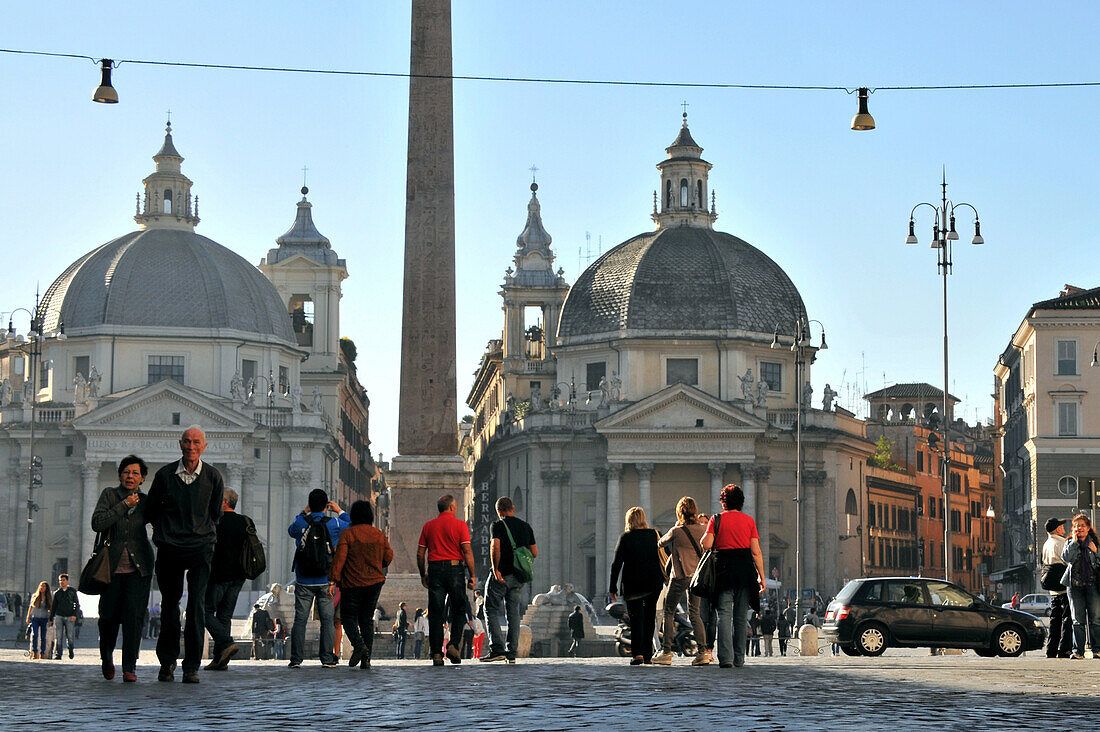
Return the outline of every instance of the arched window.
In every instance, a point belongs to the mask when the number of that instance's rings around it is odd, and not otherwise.
[[[682,179],[680,183],[680,207],[685,208],[688,206],[689,194],[689,187],[686,179]]]
[[[696,199],[698,208],[706,209],[705,200],[703,194],[703,184],[702,180],[698,180],[696,188]]]
[[[665,200],[665,207],[669,209],[672,205],[672,184],[671,180],[666,181]]]
[[[171,189],[165,189],[163,196],[163,213],[170,214],[173,210],[173,198]]]
[[[845,513],[848,515],[858,515],[858,506],[856,496],[853,489],[849,489],[845,501]]]
[[[1069,497],[1073,497],[1077,495],[1078,491],[1078,485],[1076,477],[1072,476],[1064,476],[1059,479],[1058,486],[1059,492],[1063,495]]]

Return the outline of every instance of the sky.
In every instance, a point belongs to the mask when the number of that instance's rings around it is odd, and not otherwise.
[[[1056,296],[1064,285],[1100,286],[1092,210],[1100,193],[1095,121],[1100,115],[1100,88],[899,91],[881,87],[1100,81],[1096,63],[1100,5],[1084,2],[738,3],[453,2],[455,75],[869,88],[876,131],[850,131],[857,98],[842,91],[723,89],[455,81],[458,399],[464,403],[486,342],[502,332],[499,288],[525,222],[532,166],[536,166],[543,220],[568,281],[574,281],[592,255],[651,229],[652,192],[660,183],[656,166],[677,134],[685,100],[693,138],[703,147],[719,215],[716,227],[754,244],[787,270],[830,345],[812,368],[816,399],[828,381],[848,410],[865,411],[862,394],[895,382],[943,383],[941,285],[930,241],[931,212],[917,211],[918,246],[904,246],[910,210],[919,202],[938,202],[944,169],[952,201],[972,203],[980,213],[985,246],[969,246],[973,216],[960,210],[954,273],[950,276],[951,392],[963,400],[955,413],[971,422],[991,418],[994,364],[1031,303]],[[197,230],[256,263],[292,223],[306,166],[315,223],[347,264],[341,329],[358,344],[358,374],[370,397],[372,451],[387,460],[396,450],[407,124],[408,80],[122,64],[113,75],[119,105],[91,103],[100,75],[91,61],[0,54],[6,93],[0,112],[0,312],[33,305],[36,286],[44,289],[78,256],[133,229],[133,201],[162,141],[167,110],[203,218]],[[6,8],[0,47],[112,58],[407,73],[409,65],[410,2],[196,2],[166,5],[120,1],[111,3],[18,3]]]

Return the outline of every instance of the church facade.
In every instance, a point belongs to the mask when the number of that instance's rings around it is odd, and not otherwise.
[[[495,498],[508,494],[533,527],[540,550],[533,591],[568,582],[590,597],[603,597],[615,544],[624,527],[624,510],[637,504],[645,509],[650,525],[665,531],[675,523],[675,504],[682,495],[692,495],[705,512],[716,511],[721,486],[735,481],[746,490],[746,511],[757,518],[766,570],[789,590],[795,586],[796,417],[802,404],[802,585],[827,598],[860,569],[859,542],[846,542],[845,527],[859,525],[845,511],[858,511],[866,459],[873,450],[859,419],[832,406],[829,393],[822,408],[810,407],[812,348],[799,368],[791,344],[797,323],[808,318],[799,291],[779,266],[760,250],[736,237],[713,229],[718,210],[709,186],[710,165],[690,133],[686,120],[658,166],[660,181],[651,216],[656,227],[609,250],[587,268],[570,288],[553,264],[554,257],[534,184],[527,221],[501,289],[505,324],[500,338],[489,341],[467,400],[475,419],[463,449],[472,472],[467,508],[475,535],[487,535]]]
[[[10,326],[0,339],[0,500],[4,507],[0,545],[0,591],[20,591],[62,571],[77,573],[92,549],[91,513],[102,489],[117,484],[117,461],[131,452],[145,459],[152,471],[179,458],[178,436],[193,423],[205,429],[208,445],[202,460],[215,466],[241,498],[239,509],[255,519],[260,537],[268,547],[269,571],[255,586],[290,578],[291,543],[284,531],[312,488],[323,487],[343,502],[371,495],[380,478],[369,453],[368,400],[355,372],[353,349],[339,339],[339,302],[346,266],[314,226],[305,187],[293,225],[257,267],[229,249],[195,232],[200,212],[169,127],[134,217],[140,228],[96,248],[67,267],[43,294],[28,332]]]

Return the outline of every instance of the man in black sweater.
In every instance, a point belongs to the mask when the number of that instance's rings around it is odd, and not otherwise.
[[[76,590],[69,585],[69,575],[64,573],[59,576],[59,588],[55,591],[51,607],[49,623],[55,626],[55,660],[61,660],[64,641],[68,640],[68,656],[71,660],[74,656],[74,629],[80,610],[79,601]]]
[[[183,683],[198,683],[203,642],[206,591],[222,508],[224,485],[222,477],[216,469],[199,459],[206,447],[205,435],[198,426],[192,426],[185,431],[180,440],[182,458],[159,469],[153,479],[146,505],[146,518],[153,527],[153,540],[158,549],[155,567],[156,578],[162,595],[161,631],[156,650],[161,664],[158,681],[172,682],[180,645],[180,603],[186,573],[188,596],[184,637]]]
[[[251,519],[236,512],[239,496],[235,490],[227,487],[223,492],[222,515],[217,528],[217,537],[205,602],[205,625],[214,641],[211,661],[205,668],[209,670],[226,670],[230,660],[240,649],[231,636],[231,621],[239,593],[246,578],[242,561],[242,553]]]

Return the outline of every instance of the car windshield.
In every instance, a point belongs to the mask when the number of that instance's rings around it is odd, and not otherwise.
[[[960,588],[941,582],[929,582],[927,587],[931,597],[932,605],[943,606],[969,607],[975,598],[965,591]]]
[[[835,600],[841,603],[846,603],[850,601],[862,583],[858,580],[851,580],[846,584],[836,596]]]

